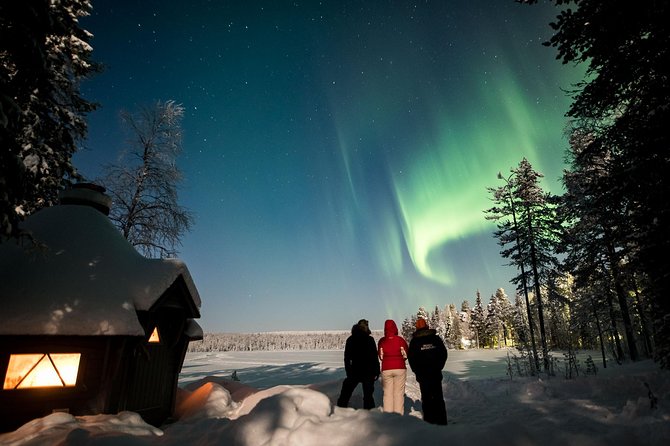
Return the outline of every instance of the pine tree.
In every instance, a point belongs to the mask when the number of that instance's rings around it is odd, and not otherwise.
[[[539,182],[543,175],[534,170],[528,160],[523,158],[517,168],[511,170],[510,176],[506,179],[500,172],[497,177],[505,181],[505,185],[497,188],[488,188],[495,206],[486,211],[486,218],[497,222],[497,230],[493,233],[503,248],[500,255],[511,260],[511,264],[516,266],[521,273],[512,280],[525,295],[533,354],[537,363],[537,352],[535,346],[533,319],[530,313],[529,289],[532,285],[537,304],[538,320],[543,361],[545,370],[549,370],[549,358],[544,319],[544,305],[542,293],[542,283],[551,271],[559,266],[554,254],[561,230],[561,226],[556,209],[558,199],[543,191]]]
[[[584,129],[576,129],[571,136],[569,161],[572,169],[564,172],[563,180],[566,190],[561,202],[561,211],[569,225],[565,230],[561,250],[566,253],[565,267],[575,275],[580,283],[584,283],[595,273],[605,273],[608,280],[599,282],[607,287],[602,294],[615,294],[626,334],[631,359],[635,361],[638,357],[633,325],[628,303],[628,291],[625,284],[630,282],[625,276],[625,259],[630,257],[630,250],[626,243],[626,200],[616,192],[617,187],[611,183],[614,158],[609,151],[589,151],[595,142],[591,135],[582,133]],[[623,353],[622,348],[617,348],[617,356],[622,357]],[[612,306],[613,302],[608,301],[608,305]],[[618,314],[613,310],[612,315]]]
[[[573,101],[567,115],[587,134],[593,134],[595,143],[587,145],[590,152],[612,152],[614,169],[609,171],[611,192],[623,198],[627,222],[624,246],[630,246],[628,261],[640,266],[646,278],[643,292],[648,296],[653,308],[656,347],[655,356],[663,367],[670,368],[670,259],[667,255],[670,245],[667,229],[670,225],[670,177],[670,159],[667,155],[670,139],[667,124],[670,120],[670,64],[666,64],[670,54],[670,29],[667,25],[670,9],[669,2],[615,2],[604,0],[553,0],[560,10],[555,23],[550,24],[555,33],[546,44],[556,49],[558,58],[565,64],[587,63],[585,79],[573,94]],[[574,3],[574,7],[565,8],[565,3]],[[521,0],[527,4],[538,0]]]
[[[54,204],[60,191],[79,177],[71,161],[79,142],[85,137],[87,128],[85,115],[96,107],[84,99],[80,93],[80,82],[98,70],[97,66],[90,62],[91,47],[88,43],[92,35],[79,26],[78,19],[89,14],[91,7],[89,0],[63,0],[59,1],[37,0],[25,2],[0,2],[0,148],[0,243],[4,237],[18,235],[18,223],[24,216],[42,207]]]
[[[537,306],[543,359],[545,371],[549,372],[549,357],[544,318],[544,303],[542,293],[542,283],[551,271],[557,268],[557,263],[554,253],[560,231],[556,210],[556,200],[541,189],[539,182],[543,175],[534,170],[528,160],[524,158],[513,172],[516,180],[515,194],[520,200],[519,219],[521,223],[519,226],[523,249],[525,256],[519,260],[526,263],[531,272]]]

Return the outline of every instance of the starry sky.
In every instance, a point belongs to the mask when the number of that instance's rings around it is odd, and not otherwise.
[[[544,188],[560,194],[569,88],[584,74],[555,60],[555,50],[540,45],[549,38],[556,11],[550,4],[520,5],[511,0],[357,1],[348,0],[254,1],[93,0],[93,12],[80,25],[92,33],[93,59],[105,68],[81,86],[83,95],[101,107],[89,115],[89,135],[73,163],[89,180],[100,176],[102,164],[116,161],[126,139],[118,112],[171,99],[185,106],[183,152],[177,162],[184,174],[179,201],[196,215],[195,227],[184,238],[179,257],[186,262],[203,299],[201,324],[206,332],[244,332],[290,330],[348,330],[359,318],[367,318],[373,329],[381,329],[387,317],[400,322],[421,307],[432,308],[474,299],[478,289],[486,301],[501,286],[512,297],[515,287],[508,280],[517,273],[499,254],[493,223],[485,220],[483,211],[492,205],[485,187],[501,185],[497,172],[508,173],[525,156],[545,178]]]

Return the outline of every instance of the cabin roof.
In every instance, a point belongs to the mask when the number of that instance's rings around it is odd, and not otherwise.
[[[0,295],[2,306],[0,313],[0,335],[146,335],[137,317],[137,311],[150,310],[167,289],[181,276],[186,286],[187,297],[193,301],[196,314],[187,317],[199,317],[200,297],[185,263],[177,259],[149,259],[139,254],[103,213],[87,205],[62,204],[41,210],[27,218],[21,227],[30,233],[36,242],[9,240],[0,244]]]

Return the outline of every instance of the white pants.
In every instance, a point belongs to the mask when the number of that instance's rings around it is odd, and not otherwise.
[[[383,412],[395,412],[399,414],[404,414],[404,403],[406,376],[407,372],[406,369],[391,369],[382,372],[383,402]]]

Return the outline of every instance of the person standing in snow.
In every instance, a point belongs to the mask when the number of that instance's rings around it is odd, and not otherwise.
[[[380,368],[375,341],[372,337],[367,320],[361,319],[357,324],[352,327],[351,334],[345,342],[344,358],[346,377],[343,382],[341,392],[337,402],[337,406],[342,407],[347,407],[351,396],[357,385],[361,382],[363,390],[363,405],[365,409],[371,409],[375,407],[375,402],[373,397],[374,387],[374,382],[379,378]]]
[[[424,421],[434,424],[447,425],[447,415],[442,386],[442,371],[448,358],[448,353],[443,341],[436,333],[436,329],[430,329],[423,317],[416,320],[416,329],[409,345],[408,358],[410,366],[415,375],[420,388]]]
[[[405,362],[407,358],[408,345],[404,338],[398,335],[398,329],[396,323],[389,319],[385,321],[384,330],[384,336],[379,340],[378,347],[378,354],[381,361],[383,397],[383,412],[395,412],[399,414],[404,414],[404,403],[406,376],[407,372]]]

